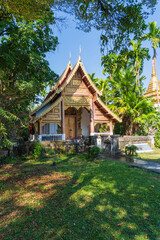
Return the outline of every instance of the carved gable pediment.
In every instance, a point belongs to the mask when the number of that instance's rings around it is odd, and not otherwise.
[[[77,70],[77,71],[74,75],[71,80],[67,85],[64,90],[64,94],[67,95],[71,95],[84,96],[88,96],[92,95],[91,93],[84,82],[82,78],[81,74],[79,70]]]

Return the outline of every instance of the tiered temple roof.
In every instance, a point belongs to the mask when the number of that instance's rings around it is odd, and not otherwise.
[[[103,111],[105,115],[112,119],[115,122],[121,122],[121,119],[116,115],[101,101],[99,97],[101,93],[97,88],[96,86],[87,73],[84,67],[80,57],[79,58],[73,69],[70,60],[66,68],[60,77],[58,81],[53,87],[48,94],[44,102],[33,111],[30,114],[32,117],[32,122],[36,122],[39,119],[58,103],[61,99],[62,93],[64,89],[71,80],[78,69],[80,71],[82,75],[82,79],[86,85],[87,87],[94,96],[95,92],[97,95],[96,99],[94,101],[97,106]],[[36,113],[36,117],[33,117],[35,115]]]

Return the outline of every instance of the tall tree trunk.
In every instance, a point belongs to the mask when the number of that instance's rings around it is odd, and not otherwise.
[[[156,50],[157,49],[153,48],[154,52],[154,54],[153,58],[155,70],[156,80],[157,96],[157,99],[158,111],[160,110],[159,107],[159,90],[158,79],[157,74],[156,61]]]
[[[131,131],[131,119],[128,117],[124,117],[123,120],[125,131],[125,135],[131,135],[132,134]]]
[[[137,65],[137,61],[135,59],[135,65],[136,77],[136,88],[138,85],[138,72]]]

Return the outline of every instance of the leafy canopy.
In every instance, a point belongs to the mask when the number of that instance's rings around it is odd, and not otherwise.
[[[44,93],[44,91],[48,85],[52,85],[57,79],[57,75],[50,69],[48,61],[45,58],[47,52],[55,50],[59,40],[53,35],[53,31],[50,26],[55,23],[53,12],[48,8],[48,14],[39,20],[34,21],[26,20],[22,17],[15,18],[12,14],[7,15],[7,18],[2,19],[2,24],[3,31],[1,32],[0,53],[0,71],[1,75],[0,86],[0,107],[3,111],[0,112],[0,121],[3,132],[2,141],[8,137],[10,139],[14,134],[14,129],[18,129],[22,126],[21,122],[27,123],[28,121],[28,117],[29,105],[33,102],[38,101],[37,96]],[[16,117],[11,122],[7,116],[14,116]],[[18,121],[18,118],[22,120]]]
[[[158,1],[156,0],[149,1],[149,0],[114,0],[115,1],[109,0],[78,0],[80,1],[72,0],[74,1],[69,0],[67,1],[60,1],[61,9],[67,12],[74,14],[79,21],[77,27],[85,31],[90,31],[92,27],[101,31],[101,38],[102,48],[105,49],[105,48],[116,51],[126,47],[130,40],[131,35],[136,39],[138,39],[146,28],[145,18],[153,11],[155,6]]]
[[[147,126],[148,119],[150,119],[156,115],[156,113],[154,109],[152,100],[143,97],[144,92],[143,83],[145,77],[141,76],[143,68],[143,63],[145,58],[149,59],[148,48],[142,48],[140,39],[136,42],[132,40],[128,49],[121,51],[120,54],[111,53],[102,57],[103,72],[106,76],[105,81],[96,80],[96,85],[100,90],[105,83],[106,87],[103,89],[102,98],[107,100],[108,107],[115,112],[121,117],[123,121],[123,126],[120,128],[123,130],[123,134],[131,135],[136,133],[141,134],[145,134],[148,130],[148,124]]]
[[[21,16],[28,20],[35,20],[43,18],[46,14],[49,7],[54,6],[54,0],[21,0],[23,1],[17,0],[0,0],[0,4],[1,8],[0,7],[1,12],[1,16],[4,17],[11,14],[15,17],[18,18]]]

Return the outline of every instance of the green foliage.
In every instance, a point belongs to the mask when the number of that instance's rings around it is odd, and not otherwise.
[[[126,135],[125,134],[125,127],[123,122],[121,123],[115,123],[114,130],[114,134]]]
[[[101,78],[102,79],[94,78],[93,79],[94,75],[95,74],[89,75],[93,77],[91,78],[92,80],[100,91],[102,95],[101,96],[102,101],[106,104],[107,104],[107,99],[108,101],[107,97],[106,92],[109,91],[109,86],[108,88],[107,80],[104,80]]]
[[[107,81],[108,91],[104,91],[103,95],[106,95],[108,106],[112,111],[114,111],[122,118],[123,124],[119,125],[115,131],[117,133],[131,135],[136,133],[140,134],[144,134],[146,130],[145,126],[148,120],[156,114],[154,109],[152,100],[143,97],[144,91],[143,85],[144,77],[139,75],[142,73],[144,59],[149,57],[147,48],[141,48],[141,42],[139,41],[137,42],[131,41],[132,50],[127,50],[123,51],[118,55],[111,53],[107,56],[102,56],[102,63],[104,67],[103,73],[108,75],[105,81]]]
[[[76,153],[76,149],[75,146],[71,146],[71,147],[68,152],[71,154],[75,154]]]
[[[4,15],[6,16],[8,13],[8,15],[13,14],[14,17],[18,18],[21,16],[22,16],[26,19],[31,20],[33,20],[44,17],[47,13],[48,7],[54,5],[54,0],[26,0],[22,2],[18,0],[11,0],[3,1],[5,0],[0,0],[1,10],[2,10]]]
[[[57,152],[57,153],[62,154],[66,153],[66,149],[64,145],[60,145],[59,147],[58,145]]]
[[[0,149],[5,148],[9,148],[13,145],[11,141],[8,139],[8,135],[7,128],[11,123],[12,125],[16,122],[19,121],[18,117],[17,117],[13,114],[7,111],[5,111],[1,106],[0,109]]]
[[[155,134],[155,147],[160,148],[160,131],[157,131]]]
[[[89,31],[93,28],[96,28],[97,30],[101,30],[102,34],[101,35],[102,50],[107,49],[116,51],[120,49],[125,48],[129,43],[131,34],[134,39],[136,39],[141,36],[146,28],[145,20],[147,15],[149,14],[151,9],[154,11],[154,7],[158,1],[157,0],[153,1],[143,0],[145,1],[139,1],[133,0],[131,1],[125,0],[122,2],[115,0],[114,1],[110,0],[105,1],[105,0],[94,1],[90,0],[85,1],[81,0],[78,1],[74,0],[72,1],[65,1],[66,4],[62,3],[62,7],[65,11],[75,13],[78,20],[78,27],[84,31]],[[70,7],[69,9],[68,3],[70,3]]]
[[[100,148],[96,146],[92,147],[89,147],[87,151],[88,156],[89,160],[93,161],[100,153]]]
[[[100,133],[103,133],[109,131],[109,126],[106,126],[106,124],[101,124],[99,130]]]
[[[51,239],[67,239],[100,240],[104,239],[109,240],[158,240],[160,235],[159,230],[159,219],[160,179],[159,174],[138,168],[129,167],[128,165],[108,159],[100,159],[96,162],[87,162],[86,154],[79,154],[75,156],[62,155],[57,161],[58,172],[56,172],[52,164],[53,160],[49,159],[43,162],[31,159],[9,167],[1,165],[0,197],[1,207],[0,235],[5,239],[11,240],[15,239],[42,239],[46,240]],[[15,169],[16,175],[12,175]],[[19,206],[23,206],[22,210]]]
[[[9,146],[9,141],[11,138],[16,136],[16,129],[22,129],[22,121],[27,129],[29,110],[30,103],[38,103],[41,95],[45,96],[45,90],[47,86],[52,85],[57,79],[57,75],[50,69],[48,61],[46,59],[46,53],[50,51],[55,51],[58,42],[57,37],[54,37],[52,28],[51,27],[55,22],[53,12],[48,7],[46,14],[42,14],[41,18],[33,21],[26,19],[20,15],[17,16],[13,9],[13,13],[8,13],[11,9],[10,6],[15,4],[10,1],[3,3],[1,21],[1,30],[0,34],[1,38],[0,45],[0,71],[1,75],[0,86],[0,113],[1,133],[3,130],[3,139],[1,147]],[[23,4],[29,7],[32,3],[28,0]],[[15,6],[24,6],[18,3],[18,1],[12,1],[16,2]],[[41,0],[36,3],[40,5]],[[17,11],[21,10],[25,12],[22,8],[17,10]]]
[[[154,50],[159,46],[160,42],[160,28],[158,27],[157,26],[157,22],[151,22],[151,24],[150,22],[148,26],[149,28],[149,32],[145,34],[142,38],[142,39],[149,40],[151,43]],[[155,56],[156,58],[156,55]]]
[[[55,155],[55,150],[53,149],[46,149],[47,154],[50,155]]]
[[[56,153],[61,154],[62,154],[66,153],[66,149],[63,141],[57,141],[59,142],[55,142],[54,145],[54,146]]]
[[[130,145],[129,147],[129,145],[125,147],[125,153],[128,157],[129,156],[137,155],[136,151],[138,150],[138,147],[134,145]]]
[[[42,147],[40,143],[38,142],[36,142],[35,145],[33,154],[34,160],[37,160],[41,155],[42,151]]]

